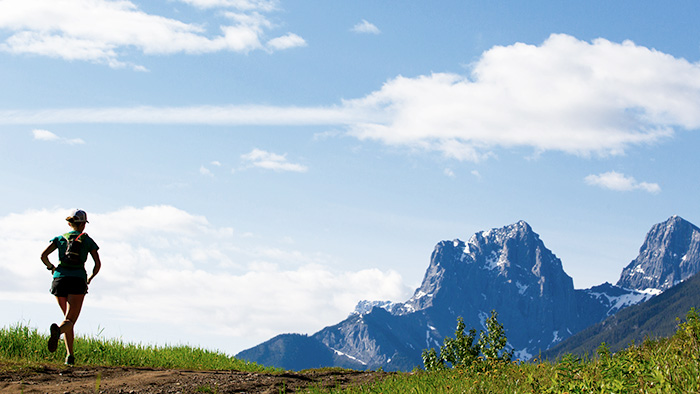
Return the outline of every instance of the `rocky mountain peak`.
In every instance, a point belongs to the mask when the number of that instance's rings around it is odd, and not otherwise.
[[[561,262],[544,244],[526,221],[520,221],[511,225],[475,233],[466,244],[462,240],[442,241],[436,246],[421,286],[406,304],[417,310],[432,306],[439,298],[446,299],[456,296],[455,291],[461,292],[461,296],[474,292],[478,298],[498,299],[507,294],[521,295],[528,294],[534,297],[562,297],[569,298],[574,289],[572,279],[564,272]]]
[[[527,222],[521,220],[519,222],[499,228],[494,228],[489,230],[477,232],[469,239],[468,243],[476,246],[486,244],[502,244],[508,240],[512,239],[523,240],[534,237],[538,237]]]
[[[623,271],[617,285],[625,288],[639,290],[655,289],[663,291],[688,278],[700,270],[700,229],[691,223],[675,215],[664,222],[654,225],[648,233],[638,255]]]
[[[511,225],[478,233],[471,238],[468,245],[469,249],[467,253],[471,259],[484,269],[504,278],[526,286],[539,288],[539,295],[543,295],[549,285],[556,283],[567,285],[573,281],[563,270],[561,262],[544,244],[537,233],[524,220]]]

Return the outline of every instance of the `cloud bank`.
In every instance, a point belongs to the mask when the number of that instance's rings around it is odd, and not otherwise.
[[[347,134],[363,141],[376,141],[382,144],[438,153],[452,159],[476,162],[492,157],[498,148],[530,148],[536,153],[555,151],[586,157],[618,155],[635,146],[658,143],[673,136],[677,130],[695,130],[700,128],[700,65],[630,42],[614,43],[601,38],[589,43],[567,35],[551,35],[542,45],[515,44],[490,48],[472,65],[467,75],[437,73],[410,78],[399,76],[386,82],[381,88],[361,98],[345,100],[339,104],[315,107],[225,106],[93,108],[0,111],[0,124],[93,123],[172,123],[238,125],[331,125],[344,127]]]
[[[490,49],[473,65],[470,76],[443,73],[413,78],[398,77],[386,83],[380,90],[346,105],[377,109],[388,115],[388,121],[352,125],[351,134],[363,140],[376,140],[391,145],[407,145],[441,152],[446,156],[462,160],[478,161],[488,156],[493,148],[525,146],[540,151],[556,150],[576,155],[617,155],[634,145],[655,143],[672,135],[674,127],[693,129],[700,127],[700,66],[629,42],[618,44],[602,39],[589,43],[564,35],[553,35],[540,46],[518,44]]]
[[[89,305],[84,314],[108,328],[120,324],[167,325],[182,342],[198,341],[194,333],[201,338],[214,337],[222,347],[232,344],[252,346],[282,332],[314,332],[347,316],[360,299],[400,299],[408,295],[399,273],[374,269],[337,272],[326,267],[324,256],[317,253],[286,249],[287,244],[265,241],[263,237],[241,233],[231,228],[214,226],[207,219],[170,206],[148,206],[140,208],[125,208],[110,212],[88,212],[91,221],[86,231],[98,242],[103,268],[90,287]],[[52,306],[56,303],[48,292],[50,276],[37,258],[51,238],[68,230],[64,218],[71,209],[52,209],[24,212],[0,217],[0,229],[7,235],[0,240],[5,256],[0,263],[0,302],[23,302],[24,315],[36,322],[42,315],[40,307],[45,304]],[[15,324],[21,317],[4,315],[0,324]],[[123,338],[137,343],[142,338]],[[49,257],[56,263],[56,253]],[[88,271],[93,261],[87,260]]]

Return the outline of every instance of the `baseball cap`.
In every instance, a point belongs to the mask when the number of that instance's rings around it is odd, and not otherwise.
[[[71,215],[66,218],[67,221],[74,223],[80,223],[84,222],[89,223],[87,219],[87,215],[85,211],[78,209],[77,209],[73,211]]]

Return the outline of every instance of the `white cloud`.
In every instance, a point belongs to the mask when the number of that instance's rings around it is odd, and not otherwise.
[[[301,37],[297,35],[292,33],[288,33],[287,35],[275,38],[270,40],[267,44],[271,49],[276,50],[282,50],[297,47],[302,47],[307,45],[306,41]]]
[[[150,206],[141,208],[126,208],[111,212],[88,212],[91,221],[86,231],[98,242],[103,268],[91,286],[81,322],[96,321],[103,327],[113,328],[126,321],[128,325],[157,326],[168,325],[167,335],[178,335],[180,342],[197,343],[204,340],[219,345],[221,350],[240,351],[243,346],[252,346],[282,332],[314,332],[347,316],[360,299],[398,299],[408,295],[399,273],[374,269],[338,272],[325,267],[324,257],[314,253],[279,249],[283,244],[278,243],[272,248],[267,243],[255,244],[256,237],[212,225],[207,219],[170,206]],[[37,257],[51,238],[69,229],[64,220],[70,209],[53,209],[11,214],[0,218],[0,230],[9,235],[0,239],[0,244],[5,256],[0,263],[0,304],[5,302],[22,303],[23,317],[6,313],[0,316],[0,325],[13,324],[24,317],[43,323],[42,302],[53,307],[54,303],[47,289],[51,278]],[[123,337],[126,342],[141,342],[142,338]],[[159,341],[174,340],[162,332]],[[90,271],[93,262],[89,260],[87,266]],[[55,252],[49,259],[56,261]]]
[[[60,139],[57,135],[51,132],[46,130],[37,129],[32,131],[34,138],[34,139],[38,140],[47,141],[55,141]]]
[[[387,121],[359,123],[351,126],[351,134],[363,140],[372,139],[391,145],[403,145],[442,152],[446,156],[464,160],[478,161],[488,157],[495,147],[530,147],[537,151],[555,150],[578,155],[617,155],[634,145],[654,143],[673,134],[673,127],[692,129],[700,128],[700,66],[629,42],[618,44],[601,39],[588,43],[566,35],[553,35],[540,46],[521,44],[491,48],[473,66],[470,76],[440,73],[413,78],[399,77],[389,81],[379,90],[361,99],[347,102],[347,106],[374,110],[387,116]]]
[[[304,172],[308,171],[308,167],[300,164],[291,163],[287,161],[286,155],[280,155],[258,149],[253,149],[250,153],[242,155],[241,157],[244,161],[253,166],[256,167],[278,171]]]
[[[246,52],[264,48],[260,42],[266,31],[273,27],[263,12],[274,11],[276,2],[267,1],[201,0],[187,2],[192,5],[202,7],[219,7],[236,8],[236,12],[229,11],[221,13],[228,24],[221,25],[218,32],[210,35],[204,28],[205,24],[186,23],[178,20],[147,13],[130,1],[84,0],[5,0],[0,2],[0,29],[10,31],[11,35],[0,45],[0,50],[17,54],[32,54],[72,60],[80,60],[109,65],[114,68],[129,67],[143,71],[144,67],[120,59],[132,48],[148,55],[157,55],[183,53],[188,54],[198,54],[222,51]]]
[[[529,147],[537,154],[548,151],[559,151],[581,156],[600,155],[618,155],[635,146],[656,143],[673,135],[675,129],[700,129],[700,65],[628,42],[616,43],[601,39],[588,43],[567,35],[553,35],[539,46],[522,44],[495,47],[487,51],[473,65],[469,76],[441,73],[410,78],[400,76],[388,81],[378,90],[362,98],[343,101],[340,105],[319,107],[219,106],[46,109],[36,111],[10,110],[0,111],[0,124],[107,123],[255,125],[339,125],[346,128],[349,134],[361,140],[373,140],[389,145],[434,151],[458,160],[479,161],[492,157],[496,148]]]
[[[50,141],[61,142],[66,144],[73,145],[83,144],[86,142],[79,138],[75,138],[71,139],[59,137],[59,136],[47,130],[36,129],[32,131],[35,140],[46,141]]]
[[[585,182],[590,185],[597,186],[606,189],[618,191],[625,191],[642,190],[654,194],[658,193],[662,190],[659,185],[655,183],[639,182],[636,179],[614,171],[608,172],[596,175],[589,175],[585,178]]]
[[[451,178],[455,178],[456,176],[453,170],[449,168],[445,168],[443,172],[446,176]]]
[[[362,21],[352,27],[351,31],[357,33],[376,34],[380,34],[381,32],[375,25],[363,19]]]

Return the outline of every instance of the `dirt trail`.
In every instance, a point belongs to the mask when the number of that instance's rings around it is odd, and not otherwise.
[[[114,394],[219,393],[229,393],[270,394],[303,392],[306,387],[348,387],[376,381],[387,377],[391,373],[338,370],[316,370],[300,373],[271,374],[230,371],[199,371],[139,368],[103,367],[82,367],[66,368],[44,367],[46,368],[17,371],[0,371],[0,393],[24,394],[45,393],[71,394],[94,393]]]

